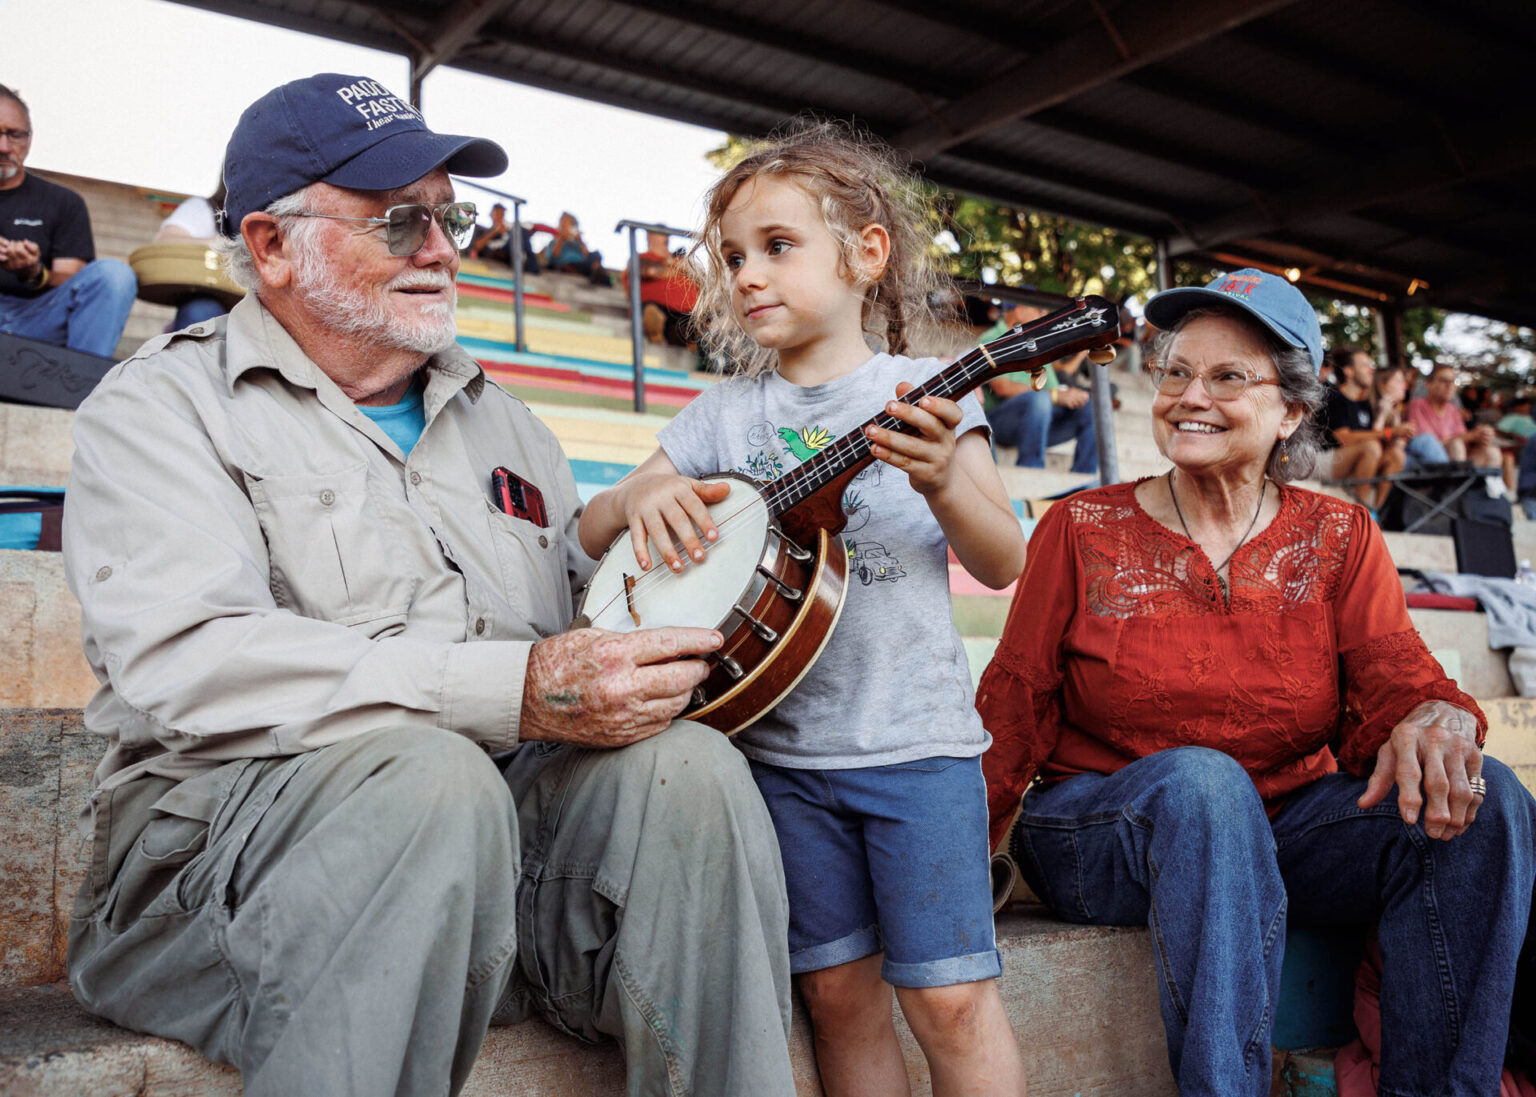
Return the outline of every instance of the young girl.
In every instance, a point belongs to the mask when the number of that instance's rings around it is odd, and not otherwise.
[[[580,522],[581,544],[596,556],[627,526],[643,567],[700,561],[719,533],[706,508],[727,490],[693,478],[729,470],[772,481],[883,410],[917,429],[915,436],[868,428],[875,458],[843,496],[850,590],[839,623],[817,664],[774,710],[737,736],[777,826],[790,904],[790,959],[813,1021],[822,1084],[830,1097],[907,1093],[907,1078],[892,1021],[892,988],[929,1063],[935,1094],[1024,1094],[1023,1064],[1000,999],[989,887],[987,817],[979,757],[990,741],[974,710],[967,656],[951,621],[946,548],[979,580],[999,589],[1018,577],[1025,553],[1021,531],[991,458],[981,406],[973,394],[957,403],[925,396],[915,408],[895,399],[943,368],[939,360],[906,358],[907,332],[926,320],[937,279],[927,266],[930,215],[891,156],[836,125],[803,126],[730,170],[710,192],[703,236],[703,283],[696,315],[711,347],[727,351],[738,375],[703,392],[659,433],[660,448],[623,481],[591,501]],[[871,336],[887,350],[871,353]]]

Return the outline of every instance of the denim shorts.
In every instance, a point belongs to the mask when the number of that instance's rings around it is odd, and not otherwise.
[[[1002,971],[993,928],[985,790],[979,758],[937,757],[878,767],[834,770],[789,769],[752,761],[751,769],[774,822],[783,860],[790,907],[789,944],[791,971],[796,974],[832,967],[884,951],[882,976],[900,988],[944,986],[998,977]]]

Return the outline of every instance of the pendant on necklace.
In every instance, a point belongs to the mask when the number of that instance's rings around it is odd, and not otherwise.
[[[1218,573],[1217,580],[1225,603],[1230,601],[1230,593],[1227,579]]]

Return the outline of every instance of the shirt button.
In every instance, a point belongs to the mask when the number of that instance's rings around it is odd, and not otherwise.
[[[540,548],[548,548],[548,538],[544,535],[539,535],[538,542]]]
[[[475,626],[475,631],[476,635],[483,635],[486,628],[486,623],[484,617],[477,619]]]
[[[414,485],[418,485],[421,481],[421,475],[417,471],[412,471],[409,476],[410,482]]]
[[[323,489],[319,496],[319,500],[323,506],[331,506],[335,500],[335,493],[330,489]]]
[[[113,569],[109,566],[103,566],[96,572],[95,577],[96,581],[100,582],[110,578]]]

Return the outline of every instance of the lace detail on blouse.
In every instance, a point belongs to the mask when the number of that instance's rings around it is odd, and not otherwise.
[[[1281,507],[1270,525],[1237,551],[1229,565],[1230,599],[1224,601],[1215,570],[1199,546],[1152,519],[1134,500],[1132,483],[1082,499],[1067,499],[1084,569],[1087,613],[1103,617],[1182,616],[1205,615],[1213,612],[1267,614],[1331,600],[1336,593],[1349,543],[1350,505],[1326,496],[1280,487]]]

